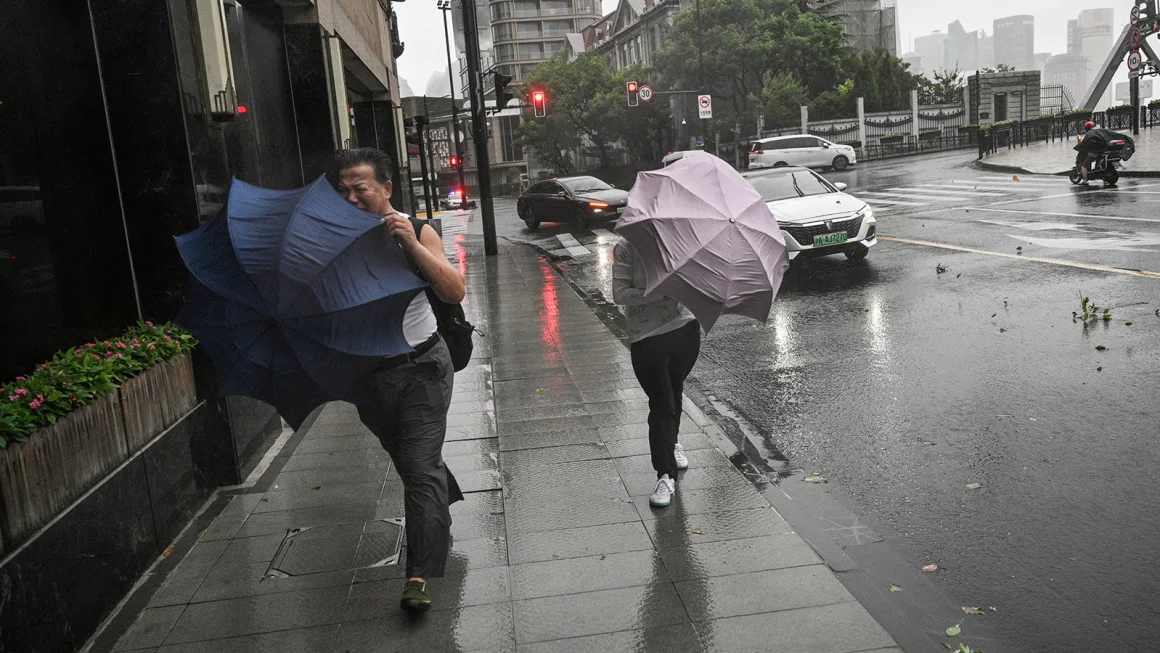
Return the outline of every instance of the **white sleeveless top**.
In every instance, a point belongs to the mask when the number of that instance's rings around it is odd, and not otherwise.
[[[404,336],[409,345],[416,347],[429,339],[437,331],[437,322],[427,296],[426,292],[420,292],[412,301],[406,310],[403,321],[403,328]]]

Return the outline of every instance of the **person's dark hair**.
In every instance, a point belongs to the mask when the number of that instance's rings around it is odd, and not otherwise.
[[[335,156],[338,171],[364,165],[369,165],[373,168],[376,180],[381,183],[393,182],[393,160],[387,153],[377,148],[369,147],[341,150]]]

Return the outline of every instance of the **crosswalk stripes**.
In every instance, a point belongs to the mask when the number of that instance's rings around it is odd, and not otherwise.
[[[580,243],[572,234],[563,233],[557,235],[556,238],[567,254],[574,257],[579,256],[590,255],[593,253]]]
[[[603,240],[608,239],[613,239],[617,237],[614,234],[606,229],[599,228],[597,229],[593,229],[591,232]]]
[[[864,200],[880,212],[911,207],[921,207],[945,203],[969,203],[973,201],[991,201],[1008,197],[1025,197],[1030,194],[1048,194],[1067,188],[1055,179],[1035,178],[1016,180],[1016,176],[1006,177],[990,175],[973,179],[942,180],[937,183],[917,183],[911,186],[887,188],[879,190],[851,191],[854,195]]]

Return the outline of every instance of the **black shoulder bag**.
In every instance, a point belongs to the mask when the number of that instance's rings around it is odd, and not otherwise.
[[[431,287],[426,288],[427,297],[437,321],[437,329],[448,347],[454,370],[458,372],[465,368],[471,359],[474,347],[472,338],[476,328],[466,320],[465,312],[459,303],[452,304],[445,302],[438,297]],[[413,217],[409,218],[417,238],[420,238],[423,222]],[[413,272],[423,280],[427,281],[414,261],[409,259]]]

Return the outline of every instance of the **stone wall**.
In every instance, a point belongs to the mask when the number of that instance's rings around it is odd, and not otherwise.
[[[969,77],[968,81],[971,101],[970,113],[971,123],[983,126],[1006,120],[1025,120],[1037,117],[1040,113],[1041,72],[1037,71],[1015,71],[1017,72],[984,73]],[[1003,101],[1007,102],[1005,116],[1001,114]]]

